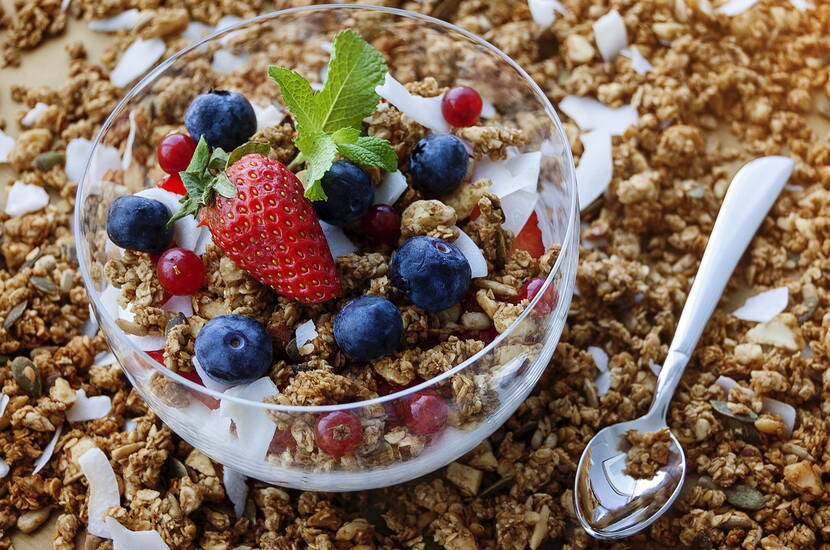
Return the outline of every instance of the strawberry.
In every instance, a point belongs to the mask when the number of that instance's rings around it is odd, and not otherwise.
[[[534,258],[539,258],[544,254],[545,250],[542,240],[542,234],[538,224],[537,212],[533,212],[524,226],[516,237],[513,243],[510,252],[511,256],[515,250],[525,250],[531,254]]]
[[[207,147],[201,140],[189,169],[181,174],[189,195],[183,201],[183,207],[172,219],[192,212],[210,230],[215,244],[240,267],[281,294],[306,303],[319,303],[340,296],[342,289],[327,242],[311,202],[305,198],[303,185],[293,172],[277,161],[262,154],[267,145],[250,143],[227,155],[219,149],[213,150],[211,160],[224,153],[224,171],[208,166],[209,153],[198,150]]]

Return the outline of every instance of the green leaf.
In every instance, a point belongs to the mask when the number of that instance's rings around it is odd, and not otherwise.
[[[337,153],[337,146],[330,135],[323,133],[309,134],[298,137],[295,142],[298,147],[305,157],[307,169],[306,179],[307,187],[305,195],[310,201],[323,200],[327,198],[319,181],[332,165]]]
[[[388,141],[379,138],[368,136],[362,136],[354,144],[344,143],[337,145],[338,151],[342,156],[354,162],[364,165],[378,166],[389,172],[394,172],[397,168],[397,156],[394,149]]]
[[[205,187],[204,176],[204,172],[197,173],[195,172],[180,172],[180,177],[189,195],[200,196],[203,192]]]
[[[383,84],[387,70],[385,59],[382,54],[370,45],[355,31],[348,29],[337,34],[334,38],[326,81],[322,90],[313,97],[314,117],[316,128],[329,133],[345,127],[359,127],[363,119],[373,113],[380,99],[374,87]]]
[[[211,155],[210,148],[204,138],[204,136],[201,136],[190,162],[185,172],[192,173],[197,173],[202,174],[207,167]]]
[[[224,168],[230,167],[242,157],[248,154],[256,153],[268,156],[271,150],[270,144],[257,142],[247,142],[234,149],[227,158]]]
[[[230,180],[225,171],[220,171],[215,177],[213,181],[212,189],[224,197],[228,198],[232,198],[236,197],[236,189],[234,184]]]
[[[296,121],[298,132],[309,131],[313,132],[321,130],[317,123],[316,108],[314,101],[314,93],[308,81],[296,72],[276,66],[270,66],[267,73],[279,86],[286,104]]]
[[[224,170],[227,164],[228,160],[228,154],[222,148],[218,147],[213,150],[213,151],[208,162],[208,170]]]
[[[180,200],[182,207],[175,213],[173,215],[167,223],[168,227],[177,220],[191,214],[195,216],[201,204],[200,199],[196,196],[186,195]]]
[[[354,128],[348,127],[346,128],[342,128],[336,131],[332,134],[332,138],[336,144],[347,144],[356,143],[360,136],[360,131]]]

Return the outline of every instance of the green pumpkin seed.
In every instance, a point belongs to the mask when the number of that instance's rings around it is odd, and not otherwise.
[[[30,283],[38,290],[46,294],[52,295],[58,293],[58,288],[56,284],[51,280],[45,277],[37,276],[32,276],[30,279]]]
[[[172,478],[176,478],[180,479],[185,477],[189,477],[189,474],[185,465],[181,461],[171,456],[165,461],[165,468],[168,475]]]
[[[166,338],[175,326],[187,324],[187,319],[183,314],[179,312],[174,316],[170,319],[166,325],[164,334]]]
[[[812,317],[815,311],[818,304],[818,297],[815,295],[811,295],[806,297],[803,303],[807,308],[805,312],[797,316],[797,320],[799,324],[802,324],[808,320]]]
[[[733,419],[743,423],[752,424],[758,419],[758,415],[753,412],[746,414],[737,414],[731,411],[726,401],[712,400],[711,399],[710,404],[714,409],[714,410],[725,417]]]
[[[13,326],[22,315],[25,311],[28,306],[28,300],[23,301],[12,308],[4,321],[3,326],[6,330]]]
[[[737,438],[757,446],[763,442],[760,432],[755,428],[754,423],[759,416],[753,412],[746,414],[736,414],[728,408],[727,402],[712,400],[710,403],[715,411],[722,416],[722,421],[726,428],[732,432]]]
[[[54,166],[59,164],[63,165],[65,161],[65,156],[62,152],[54,151],[50,151],[41,154],[36,157],[33,164],[34,168],[41,171],[50,171]]]
[[[734,506],[746,510],[758,510],[765,506],[765,499],[762,493],[756,489],[746,484],[738,484],[731,487],[724,489],[728,502]]]
[[[14,359],[11,366],[14,379],[24,392],[32,397],[39,397],[41,393],[41,380],[39,371],[32,361],[25,357],[20,356]]]
[[[286,354],[290,360],[296,363],[301,363],[304,359],[300,354],[296,343],[296,339],[292,338],[286,346],[285,350]]]

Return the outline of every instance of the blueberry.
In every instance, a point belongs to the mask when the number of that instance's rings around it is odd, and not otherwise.
[[[245,143],[256,132],[257,126],[256,115],[249,101],[242,94],[218,90],[213,90],[196,97],[189,106],[185,115],[185,125],[192,138],[197,141],[203,136],[208,144],[213,147],[220,147],[228,152]]]
[[[342,160],[334,162],[332,166],[320,180],[327,197],[326,201],[315,201],[313,205],[318,217],[325,222],[337,226],[345,226],[357,222],[366,214],[374,199],[374,187],[368,174],[357,165],[351,162]]]
[[[400,311],[394,304],[385,298],[374,296],[362,296],[347,303],[336,316],[333,325],[334,336],[337,344],[351,358],[361,361],[370,361],[393,353],[400,343],[403,331],[403,323]]]
[[[168,208],[162,203],[156,200],[132,195],[124,195],[117,198],[109,207],[106,226],[107,233],[111,241],[122,248],[156,254],[163,252],[169,245],[173,237],[173,227],[166,224],[172,215]]]
[[[392,285],[406,296],[416,305],[430,312],[437,312],[451,307],[459,302],[468,290],[471,280],[471,268],[466,258],[457,247],[441,239],[424,236],[417,236],[409,239],[397,250],[392,259],[389,270]]]
[[[414,148],[410,156],[409,169],[412,185],[428,198],[436,198],[450,193],[458,187],[466,176],[469,160],[467,149],[459,138],[450,134],[431,134],[421,139]]]
[[[253,382],[266,374],[272,363],[272,338],[261,324],[252,318],[241,315],[222,315],[209,320],[199,332],[195,344],[195,355],[201,367],[210,378],[220,383],[234,385]]]

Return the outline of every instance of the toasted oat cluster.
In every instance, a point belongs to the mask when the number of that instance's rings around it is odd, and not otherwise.
[[[830,538],[830,503],[827,498],[828,309],[826,236],[830,147],[825,139],[830,95],[827,59],[830,10],[823,2],[765,1],[733,16],[714,12],[723,2],[630,2],[613,4],[571,0],[549,29],[535,23],[525,2],[383,2],[445,18],[490,40],[520,63],[556,104],[568,94],[595,97],[610,108],[632,103],[639,115],[638,123],[612,139],[613,179],[596,204],[584,212],[578,286],[565,332],[548,371],[516,414],[480,447],[431,477],[381,491],[336,495],[289,491],[252,482],[241,516],[233,513],[221,467],[184,443],[147,410],[111,358],[97,356],[107,348],[101,336],[83,336],[88,304],[73,255],[69,219],[76,185],[63,167],[66,144],[75,137],[91,138],[123,92],[110,83],[107,70],[139,30],[120,31],[104,64],[88,60],[80,43],[68,48],[69,79],[55,87],[11,86],[21,116],[3,127],[17,141],[10,157],[14,180],[50,191],[48,206],[22,214],[1,214],[0,351],[3,355],[0,427],[0,549],[53,519],[55,549],[70,550],[87,525],[88,487],[77,460],[96,445],[106,453],[118,479],[122,502],[109,513],[130,530],[156,530],[171,549],[214,548],[496,549],[661,547],[802,549],[825,548]],[[572,506],[573,473],[585,443],[604,425],[635,418],[648,410],[655,382],[654,371],[664,355],[729,178],[741,162],[763,154],[786,154],[796,160],[796,172],[759,232],[707,328],[669,411],[669,426],[687,452],[688,484],[671,512],[634,540],[600,544],[579,529]],[[7,45],[6,62],[64,26],[59,3],[22,2],[0,20]],[[630,41],[654,68],[640,75],[625,55],[605,63],[599,52],[591,25],[614,6],[621,13]],[[219,275],[235,282],[227,297],[214,291],[196,308],[243,308],[258,316],[257,284],[233,276],[234,267],[214,252]],[[337,262],[344,279],[382,296],[390,291],[382,273],[387,258],[363,256]],[[788,299],[778,315],[765,321],[742,320],[731,314],[745,296],[784,286]],[[187,2],[187,15],[214,23],[224,13],[246,16],[266,7],[264,3]],[[181,116],[200,86],[197,73],[190,82],[167,82],[156,108]],[[425,64],[409,62],[402,48],[395,59],[403,82],[445,79],[439,51]],[[158,10],[165,4],[72,1],[69,17],[108,17],[127,7]],[[291,127],[284,124],[260,132],[284,163],[292,160]],[[377,130],[421,139],[411,122],[380,111]],[[67,413],[88,397],[109,397],[109,408],[97,418],[87,414]],[[484,289],[484,315],[467,319],[476,328],[496,321],[496,290]],[[191,354],[187,324],[166,340],[166,350]],[[157,292],[151,280],[141,279],[137,257],[130,291],[143,298]],[[300,352],[328,363],[324,323],[319,324],[320,341]],[[578,123],[564,119],[577,163],[584,150]],[[303,307],[282,302],[279,323],[292,324],[303,318]],[[39,101],[49,107],[30,127],[16,126]],[[607,385],[599,383],[594,345],[607,355]],[[408,378],[408,368],[402,363],[382,367],[389,377]],[[659,447],[641,446],[644,464],[659,460]],[[412,316],[412,343],[431,326]],[[186,42],[173,32],[164,37],[169,54]],[[90,534],[86,547],[108,549],[113,544]],[[152,128],[159,140],[179,126]],[[322,68],[320,60],[303,60],[310,72]],[[156,323],[150,310],[137,323]],[[453,208],[461,218],[466,199]],[[275,2],[278,8],[306,2]],[[299,379],[294,396],[305,395]],[[441,222],[428,230],[445,231]]]

